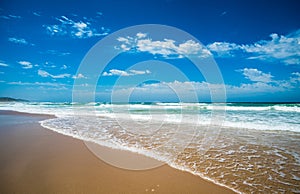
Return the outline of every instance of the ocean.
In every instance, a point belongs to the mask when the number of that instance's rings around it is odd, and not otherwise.
[[[300,103],[294,103],[154,103],[134,103],[128,104],[92,103],[63,103],[41,102],[1,102],[0,110],[8,110],[31,113],[56,115],[56,118],[45,120],[40,122],[42,126],[53,131],[86,141],[113,148],[130,151],[145,155],[166,163],[172,167],[189,172],[240,193],[300,193]]]

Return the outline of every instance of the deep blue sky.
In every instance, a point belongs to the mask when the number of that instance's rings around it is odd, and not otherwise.
[[[203,43],[204,47],[197,51],[197,44],[186,40],[170,40],[168,33],[160,35],[160,39],[156,39],[147,32],[141,32],[140,36],[121,37],[119,44],[113,46],[124,52],[110,63],[103,72],[96,72],[100,75],[95,98],[100,101],[109,101],[111,94],[111,90],[117,80],[121,75],[123,82],[118,85],[116,94],[122,95],[122,90],[133,91],[131,100],[146,101],[156,100],[163,101],[173,101],[177,99],[169,87],[177,88],[179,93],[189,94],[188,83],[194,87],[200,101],[210,101],[209,92],[206,84],[211,84],[193,66],[186,58],[193,57],[203,57],[201,49],[207,51],[215,60],[222,74],[226,88],[228,101],[300,101],[300,16],[299,12],[300,2],[296,0],[268,1],[259,0],[255,1],[226,1],[152,0],[111,1],[107,0],[93,1],[27,1],[1,0],[0,8],[0,96],[6,96],[29,99],[35,101],[71,101],[74,81],[89,82],[90,75],[80,74],[77,70],[83,58],[92,47],[99,41],[117,31],[130,26],[145,24],[160,24],[172,26],[187,32]],[[188,81],[176,76],[163,67],[147,64],[143,66],[127,68],[139,62],[151,59],[163,61],[173,65],[187,77]],[[137,80],[151,80],[138,85],[138,89],[135,88]],[[183,51],[181,46],[185,46]]]

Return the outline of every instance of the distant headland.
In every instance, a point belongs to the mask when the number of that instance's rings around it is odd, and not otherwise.
[[[21,99],[17,99],[9,97],[0,97],[0,102],[30,102],[27,100]]]

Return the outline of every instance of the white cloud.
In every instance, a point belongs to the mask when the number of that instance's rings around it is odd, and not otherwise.
[[[137,38],[141,39],[142,38],[146,38],[147,36],[147,34],[146,33],[142,33],[140,32],[136,34]]]
[[[32,12],[33,15],[40,17],[42,15],[38,12]]]
[[[220,16],[223,16],[227,14],[227,12],[225,11],[221,13]]]
[[[264,60],[275,60],[273,59],[279,60],[287,64],[300,64],[300,30],[299,30],[294,33],[292,33],[286,36],[275,34],[270,35],[271,39],[270,41],[264,40],[263,40],[251,45],[243,45],[242,48],[245,51],[249,53],[255,54],[257,55],[259,59]]]
[[[300,65],[300,30],[298,30],[285,36],[274,33],[270,35],[271,40],[261,40],[257,42],[252,44],[240,45],[234,43],[222,42],[216,42],[208,45],[209,50],[221,57],[229,56],[238,51],[251,55],[247,59],[255,59],[267,61],[279,61],[283,63],[288,65],[295,64]]]
[[[261,71],[257,69],[251,68],[243,68],[245,69],[238,70],[236,71],[242,72],[242,73],[245,77],[246,78],[252,81],[256,82],[260,82],[267,83],[272,82],[272,80],[273,76],[269,73],[264,73]]]
[[[300,77],[300,73],[298,72],[293,72],[292,75],[294,75],[298,77]]]
[[[285,92],[295,88],[295,87],[299,86],[300,82],[293,84],[285,84],[291,80],[283,80],[272,83],[260,82],[256,82],[248,84],[243,83],[239,85],[211,84],[207,82],[200,82],[188,81],[182,82],[178,81],[170,82],[165,82],[146,84],[141,85],[137,87],[131,87],[125,88],[115,87],[114,94],[117,100],[126,100],[127,96],[132,95],[148,97],[149,99],[153,99],[158,98],[165,99],[174,96],[178,96],[175,98],[180,98],[180,101],[189,102],[201,100],[210,100],[212,96],[210,95],[214,94],[215,100],[227,100],[222,98],[225,89],[226,96],[230,98],[241,97],[245,97],[271,94],[279,92]]]
[[[65,78],[70,77],[70,74],[65,74],[53,75],[43,70],[38,70],[38,75],[42,77],[50,77],[56,79]]]
[[[285,91],[287,89],[286,87],[282,85],[266,83],[262,82],[256,82],[254,83],[248,84],[244,84],[244,83],[239,86],[226,85],[226,90],[228,95],[235,95],[244,96],[248,94],[253,94],[257,95],[264,94],[268,94]]]
[[[95,28],[93,28],[91,23],[88,21],[83,21],[85,20],[89,20],[85,18],[82,20],[75,21],[65,16],[61,16],[60,18],[56,18],[56,20],[60,24],[48,25],[44,25],[48,34],[55,36],[53,35],[63,36],[67,35],[73,38],[80,38],[80,39],[93,37],[98,36],[103,36],[107,35],[109,30],[102,27],[101,26],[100,31]]]
[[[48,54],[60,56],[66,56],[72,54],[69,52],[64,52],[57,50],[48,50],[45,52],[39,52],[42,54]]]
[[[29,69],[33,68],[33,64],[32,66],[31,62],[25,61],[19,61],[18,63],[23,66],[21,67],[24,69]]]
[[[58,87],[66,86],[66,84],[57,83],[51,82],[24,82],[19,81],[15,82],[8,82],[8,84],[13,85],[31,86],[43,86]]]
[[[0,18],[3,19],[10,19],[10,17],[3,15],[1,15]]]
[[[129,76],[131,75],[127,72],[122,70],[112,69],[110,70],[108,71],[110,72],[105,72],[101,75],[106,76]]]
[[[240,49],[242,48],[238,45],[234,43],[222,42],[214,42],[214,43],[207,45],[207,48],[214,53],[215,53],[219,56],[233,56],[233,51],[235,51]]]
[[[18,44],[29,45],[34,46],[34,44],[31,44],[23,38],[19,38],[12,37],[8,38],[8,41],[13,42],[13,43]]]
[[[68,66],[64,64],[61,68],[62,70],[63,68],[63,70],[68,68]]]
[[[8,67],[9,65],[5,63],[1,62],[0,61],[0,66],[4,67]]]
[[[11,14],[7,16],[11,17],[9,18],[20,19],[21,17],[22,16],[13,15]]]
[[[199,43],[192,40],[188,40],[184,42],[180,43],[176,43],[176,41],[171,39],[157,40],[153,40],[148,37],[146,33],[137,33],[135,37],[119,37],[117,40],[122,44],[116,48],[124,51],[128,51],[130,50],[140,52],[147,52],[154,55],[161,55],[167,58],[171,57],[180,58],[185,57],[183,56],[206,57],[211,56],[211,52]]]
[[[38,75],[40,75],[42,77],[48,77],[51,75],[47,72],[42,70],[38,70]]]
[[[133,38],[127,37],[129,38],[119,37],[116,39],[120,42],[125,42],[126,44],[130,44],[130,40],[129,39],[133,40],[131,39]]]
[[[95,13],[99,16],[102,16],[103,14],[103,13],[99,11]]]
[[[150,70],[140,71],[142,70],[129,70],[130,73],[134,75],[138,75],[149,74],[151,73]]]
[[[293,72],[291,77],[290,78],[290,82],[295,84],[296,83],[300,83],[300,72]]]
[[[1,15],[0,18],[9,20],[10,19],[21,19],[21,16],[14,15],[10,14],[11,15]]]
[[[84,75],[80,73],[76,76],[75,74],[72,78],[75,79],[84,79],[88,78],[84,76]]]
[[[212,84],[204,81],[200,82],[192,81],[177,81],[169,82],[147,83],[142,84],[138,86],[131,87],[117,86],[113,92],[116,97],[121,101],[126,99],[129,95],[135,95],[139,97],[143,96],[145,97],[149,97],[149,99],[156,99],[162,97],[161,99],[171,98],[175,96],[175,99],[180,98],[180,101],[198,101],[199,99],[206,100],[210,100],[212,94],[214,94],[217,99],[224,100],[222,97],[225,88],[227,97],[232,98],[247,97],[272,94],[280,92],[297,91],[300,86],[300,72],[295,72],[291,74],[291,77],[285,80],[273,80],[273,76],[269,73],[265,73],[256,69],[246,68],[242,70],[237,70],[240,72],[248,79],[254,82],[250,83],[242,83],[238,85]]]
[[[112,69],[110,70],[108,71],[110,72],[105,72],[101,75],[104,76],[129,76],[140,75],[149,74],[152,72],[148,70],[133,70],[125,71],[116,69]]]

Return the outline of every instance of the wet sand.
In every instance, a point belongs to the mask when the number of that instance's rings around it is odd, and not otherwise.
[[[172,168],[167,165],[160,166],[155,169],[136,171],[120,169],[103,162],[89,151],[84,142],[67,136],[62,135],[41,127],[38,121],[49,118],[51,116],[26,114],[7,111],[0,111],[1,120],[6,122],[0,123],[0,193],[211,193],[233,193],[233,191],[217,185],[189,173],[180,171]]]

